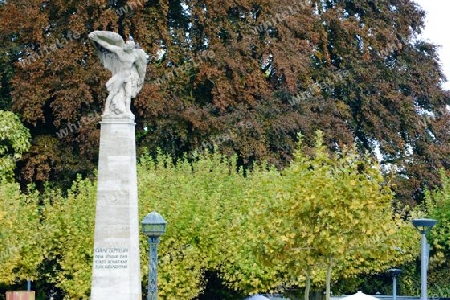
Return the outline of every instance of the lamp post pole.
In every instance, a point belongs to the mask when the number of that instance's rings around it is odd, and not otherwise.
[[[397,286],[396,281],[397,276],[402,272],[402,270],[393,268],[395,269],[389,269],[388,271],[391,273],[393,281],[393,300],[396,300],[397,296],[397,292],[396,287]]]
[[[396,286],[396,276],[394,276],[393,279],[393,300],[396,300],[397,295]]]
[[[427,257],[426,250],[427,250],[426,243],[427,245],[426,233],[422,233],[421,236],[421,300],[427,300]]]
[[[147,300],[157,300],[158,298],[157,273],[158,274],[157,266],[158,264],[158,248],[160,237],[165,231],[166,226],[166,222],[163,217],[159,214],[155,212],[151,212],[146,216],[142,222],[144,234],[147,236],[147,240],[149,245],[149,257],[148,262],[149,268],[148,279]]]
[[[158,272],[157,266],[158,258],[158,251],[159,237],[148,237],[147,241],[149,245],[149,271],[148,276],[149,280],[148,287],[148,293],[147,300],[157,300],[158,296],[157,276]]]
[[[412,223],[421,234],[421,291],[421,295],[420,300],[427,300],[427,279],[428,259],[429,253],[428,255],[427,242],[426,235],[437,222],[436,220],[430,219],[412,219]]]

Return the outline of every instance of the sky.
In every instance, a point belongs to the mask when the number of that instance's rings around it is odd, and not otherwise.
[[[433,44],[442,46],[439,50],[439,55],[444,73],[448,81],[450,81],[450,4],[450,0],[413,0],[418,4],[426,11],[425,29],[421,36],[424,39],[432,42]],[[443,88],[450,91],[450,82],[443,83]]]

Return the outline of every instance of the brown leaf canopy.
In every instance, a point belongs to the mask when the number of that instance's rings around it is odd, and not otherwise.
[[[420,196],[423,186],[437,184],[436,167],[448,167],[449,116],[444,106],[449,103],[449,95],[438,86],[443,81],[435,46],[413,39],[423,26],[424,12],[410,0],[338,1],[237,0],[233,1],[203,0],[61,1],[11,0],[0,6],[0,36],[14,65],[14,73],[9,86],[12,107],[32,129],[33,136],[56,136],[53,149],[73,155],[84,163],[76,171],[89,172],[95,165],[98,143],[98,121],[85,121],[88,117],[101,112],[106,93],[104,85],[110,75],[101,66],[87,40],[88,33],[94,30],[109,30],[118,32],[125,37],[132,36],[149,55],[146,83],[131,107],[137,116],[138,146],[154,154],[160,148],[176,157],[188,152],[216,148],[227,154],[237,153],[243,165],[264,159],[281,167],[291,158],[297,132],[302,132],[309,143],[317,129],[324,131],[330,149],[339,150],[343,144],[356,142],[361,149],[375,153],[377,148],[383,154],[383,163],[396,173],[399,196],[406,200]],[[58,179],[60,169],[72,168],[73,164],[63,165],[56,159],[46,174],[46,179]],[[21,172],[29,175],[39,164],[39,158],[30,158]]]

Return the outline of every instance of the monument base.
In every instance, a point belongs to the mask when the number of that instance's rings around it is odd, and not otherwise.
[[[103,300],[108,299],[121,300],[142,299],[140,269],[138,205],[135,142],[135,129],[134,116],[124,117],[103,116],[101,122],[100,145],[98,168],[98,181],[95,226],[93,271],[90,300]]]

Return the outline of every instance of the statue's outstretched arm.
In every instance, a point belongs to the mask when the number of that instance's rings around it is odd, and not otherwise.
[[[123,47],[124,43],[125,44],[121,36],[118,34],[114,32],[104,31],[94,31],[89,34],[89,38],[93,41],[94,41],[102,45],[114,45],[119,47]]]
[[[116,74],[121,61],[126,60],[127,56],[124,51],[125,43],[120,35],[114,32],[102,31],[95,31],[88,34],[92,44],[96,50],[98,56],[103,66],[114,74]]]
[[[98,52],[99,53],[112,52],[120,55],[123,50],[125,44],[121,36],[115,32],[99,31],[94,31],[89,34],[89,37],[93,45]]]

